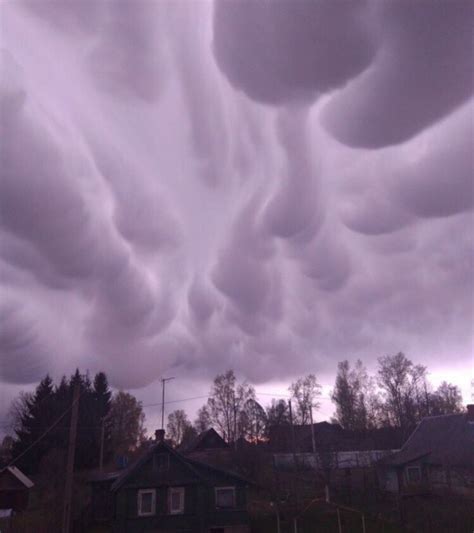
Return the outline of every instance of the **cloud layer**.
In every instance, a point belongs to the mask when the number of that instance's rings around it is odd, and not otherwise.
[[[0,380],[10,384],[32,384],[48,371],[57,376],[74,368],[105,369],[116,387],[142,387],[170,369],[191,376],[209,376],[231,366],[255,382],[282,378],[305,372],[332,372],[340,359],[362,357],[369,363],[381,354],[403,350],[422,362],[438,365],[449,359],[468,363],[472,352],[473,206],[472,9],[471,2],[332,2],[248,1],[182,4],[140,0],[78,4],[23,1],[2,5],[1,149],[0,214]]]

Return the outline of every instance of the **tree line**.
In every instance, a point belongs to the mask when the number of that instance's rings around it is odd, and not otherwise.
[[[378,358],[376,374],[370,375],[360,359],[352,367],[347,360],[339,362],[334,388],[331,392],[331,399],[337,409],[331,421],[348,430],[361,431],[384,427],[413,428],[423,417],[459,413],[463,410],[462,397],[459,387],[445,381],[435,390],[429,382],[427,368],[413,362],[401,353]],[[272,399],[270,405],[263,407],[256,399],[255,389],[246,382],[238,383],[233,370],[228,371],[215,377],[207,402],[200,408],[193,424],[182,409],[173,412],[168,416],[167,436],[176,445],[187,442],[197,434],[211,427],[215,428],[228,443],[240,438],[255,442],[267,439],[270,427],[277,425],[305,425],[312,421],[312,412],[320,407],[321,387],[313,373],[300,378],[288,386],[290,402],[281,399]],[[293,409],[290,413],[290,403]]]
[[[77,383],[80,390],[78,433],[76,444],[76,468],[93,468],[99,465],[101,440],[104,445],[104,462],[131,452],[146,440],[145,421],[142,404],[132,395],[123,391],[111,392],[105,373],[99,371],[92,380],[77,370],[69,379],[64,378],[56,385],[48,375],[37,386],[35,393],[21,393],[12,403],[10,411],[14,433],[12,455],[20,458],[16,464],[27,473],[34,473],[47,455],[53,453],[65,453],[67,448],[73,390]],[[332,421],[348,430],[363,431],[381,427],[412,427],[424,417],[462,412],[462,397],[458,386],[444,382],[435,390],[429,382],[426,367],[415,364],[402,353],[379,358],[376,373],[371,376],[360,360],[352,366],[348,361],[340,361],[331,398],[336,408]],[[272,399],[269,405],[264,406],[257,401],[255,388],[246,381],[239,382],[232,369],[214,377],[207,401],[198,411],[195,419],[192,423],[184,409],[177,409],[169,414],[166,433],[168,441],[175,446],[185,446],[195,439],[198,434],[212,427],[228,442],[235,442],[239,437],[254,443],[267,440],[271,426],[278,425],[303,425],[311,423],[313,413],[320,406],[321,386],[313,373],[295,380],[288,388],[288,399]],[[34,444],[47,428],[54,424],[54,429]],[[56,423],[63,413],[67,413]]]
[[[141,403],[132,395],[123,391],[111,392],[105,372],[98,372],[91,381],[89,374],[82,374],[78,370],[69,378],[63,377],[58,384],[54,384],[49,374],[41,380],[34,393],[21,393],[12,403],[10,409],[10,418],[13,431],[13,440],[11,444],[11,456],[18,459],[14,464],[26,472],[32,474],[38,471],[43,461],[65,455],[68,443],[72,401],[74,388],[79,387],[79,401],[75,461],[76,469],[93,468],[99,466],[101,442],[103,442],[103,458],[106,463],[119,454],[125,454],[137,447],[145,438],[144,415]]]

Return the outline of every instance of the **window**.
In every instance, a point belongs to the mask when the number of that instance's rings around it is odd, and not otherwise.
[[[169,489],[168,495],[169,507],[169,514],[180,514],[184,513],[184,505],[185,489],[182,487],[174,487]]]
[[[137,508],[138,516],[147,516],[154,515],[156,510],[156,491],[153,489],[143,489],[138,491]]]
[[[421,480],[421,474],[420,467],[416,466],[410,466],[412,467],[407,467],[407,479],[408,483],[419,483]]]
[[[216,508],[231,508],[235,507],[235,487],[216,487],[215,490]]]

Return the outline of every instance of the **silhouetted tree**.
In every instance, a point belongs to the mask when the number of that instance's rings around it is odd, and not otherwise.
[[[176,447],[182,444],[183,439],[187,430],[192,426],[184,410],[180,409],[174,411],[168,415],[167,432],[167,438],[171,440],[174,447]]]
[[[460,389],[455,385],[443,381],[439,386],[435,392],[431,394],[430,401],[430,415],[440,415],[461,413],[463,411],[462,396]]]
[[[15,431],[16,435],[15,442],[13,446],[13,458],[23,454],[15,465],[27,473],[32,474],[37,472],[40,460],[51,446],[51,435],[47,435],[36,444],[33,444],[54,421],[54,411],[53,407],[54,395],[53,382],[49,375],[46,375],[37,387],[34,395],[30,397],[24,396],[17,406],[21,405],[20,418],[17,422]]]
[[[207,405],[204,405],[198,410],[197,417],[194,422],[194,427],[197,433],[199,434],[207,430],[211,427],[211,420],[209,411]]]
[[[267,422],[267,416],[265,410],[257,401],[252,398],[250,398],[245,404],[240,416],[241,430],[241,434],[248,440],[255,443],[265,438]]]
[[[300,378],[295,382],[290,385],[289,390],[291,394],[294,406],[294,423],[304,425],[310,423],[311,417],[311,412],[312,408],[319,408],[320,403],[316,400],[321,394],[321,386],[317,381],[315,374],[308,374],[307,376]]]
[[[369,376],[364,366],[360,360],[357,361],[353,369],[351,369],[349,362],[346,360],[338,363],[338,372],[336,378],[334,390],[332,391],[331,398],[336,405],[336,412],[335,421],[346,429],[357,430],[363,430],[376,425],[376,420],[377,416],[375,412],[378,407],[373,381]]]
[[[268,436],[268,431],[271,426],[288,425],[290,424],[290,420],[289,409],[288,403],[284,400],[278,400],[272,399],[271,405],[266,408],[267,421],[267,425],[266,432]]]
[[[419,365],[415,365],[401,352],[392,356],[379,357],[378,384],[384,396],[383,411],[387,424],[402,427],[411,426],[429,413],[426,373],[426,367]]]
[[[187,426],[186,426],[185,430],[184,430],[180,445],[184,447],[188,446],[190,444],[197,438],[198,434],[198,433],[195,428],[191,425]]]
[[[223,374],[217,375],[214,381],[207,404],[211,423],[222,435],[227,442],[232,442],[241,435],[242,422],[241,415],[248,400],[255,398],[254,388],[245,382],[238,384],[233,370],[229,370]]]
[[[110,430],[111,434],[112,448],[116,454],[126,453],[135,449],[145,440],[145,431],[144,424],[145,416],[143,412],[142,405],[134,396],[123,391],[118,391],[112,398],[109,417]]]

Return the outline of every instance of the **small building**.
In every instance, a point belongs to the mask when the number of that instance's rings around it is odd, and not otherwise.
[[[94,483],[93,491],[110,490],[112,505],[111,523],[114,533],[128,533],[148,531],[158,532],[221,533],[249,533],[249,516],[247,510],[247,488],[251,483],[235,473],[197,461],[178,452],[164,442],[164,432],[158,431],[156,440],[136,462],[112,480],[112,475],[102,483]],[[93,507],[101,501],[109,502],[105,495],[92,496]],[[105,516],[98,509],[92,509],[92,516]]]
[[[0,509],[10,509],[15,512],[19,512],[24,510],[28,507],[29,493],[34,484],[21,470],[14,466],[8,466],[0,470]]]
[[[403,446],[400,451],[381,461],[379,465],[380,475],[384,487],[387,492],[404,496],[437,493],[447,493],[469,497],[474,499],[474,405],[467,405],[467,413],[436,416],[424,418]]]

